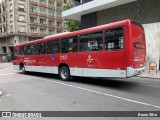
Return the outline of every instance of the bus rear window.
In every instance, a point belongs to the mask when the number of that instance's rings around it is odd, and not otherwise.
[[[145,49],[145,44],[141,42],[134,42],[134,47],[137,49]]]

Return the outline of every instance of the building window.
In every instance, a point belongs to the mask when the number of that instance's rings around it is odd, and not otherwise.
[[[54,16],[54,10],[50,10],[49,8],[48,13],[49,16]]]
[[[46,14],[46,8],[42,7],[40,7],[40,13],[42,14]]]
[[[30,12],[37,12],[37,6],[33,5],[30,5]]]
[[[39,3],[42,4],[46,4],[46,0],[39,0]]]
[[[57,27],[62,27],[62,22],[57,22]]]
[[[25,26],[20,26],[20,28],[19,32],[25,32]]]
[[[3,27],[3,31],[5,34],[6,30],[6,27]]]
[[[35,23],[37,22],[37,18],[35,17],[30,17],[30,22]]]
[[[49,34],[51,35],[54,34],[54,30],[49,30]]]
[[[68,28],[68,24],[66,23],[64,23],[64,28],[67,29]]]
[[[50,25],[54,25],[54,21],[53,20],[49,20],[48,23]]]
[[[57,34],[62,33],[62,31],[61,30],[57,30]]]
[[[23,36],[19,36],[19,43],[22,43],[27,41],[27,38]]]
[[[37,28],[35,27],[30,27],[30,32],[33,33],[37,33]]]
[[[56,13],[57,17],[62,18],[62,12],[58,11],[56,11]]]
[[[54,6],[54,4],[53,0],[48,0],[48,5],[50,6]]]
[[[13,10],[13,6],[14,5],[10,4],[10,11]]]
[[[116,28],[114,29],[106,30],[105,35],[105,49],[108,50],[112,50],[123,49],[124,45],[124,39],[123,32],[123,28]]]
[[[13,19],[13,15],[10,15],[10,20],[12,23]]]
[[[57,3],[57,7],[60,8],[62,7],[62,4],[58,2]]]
[[[102,32],[95,32],[97,33],[92,33],[84,35],[81,35],[80,38],[80,50],[81,52],[92,51],[98,51],[102,50],[102,34],[103,36]]]
[[[44,19],[40,18],[40,24],[46,24],[46,19]]]
[[[2,10],[4,11],[1,12],[5,12],[5,8],[6,7],[2,6]]]
[[[46,34],[46,29],[42,28],[40,28],[40,33],[45,34]]]
[[[19,7],[19,11],[24,11],[25,5],[21,4],[19,4],[18,7]]]
[[[10,32],[13,32],[13,25],[11,25],[10,28]]]
[[[78,37],[72,37],[70,38],[66,38],[61,41],[62,51],[62,53],[66,53],[77,52],[78,50]]]
[[[25,16],[23,15],[19,15],[19,21],[25,21]]]
[[[2,28],[0,28],[0,33],[2,33]]]
[[[34,2],[38,2],[38,0],[30,0]]]

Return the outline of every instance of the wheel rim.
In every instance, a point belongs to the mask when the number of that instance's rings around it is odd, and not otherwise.
[[[24,65],[22,68],[22,73],[26,72],[25,71]]]
[[[65,79],[67,78],[67,72],[64,68],[61,72],[61,76],[64,80]]]

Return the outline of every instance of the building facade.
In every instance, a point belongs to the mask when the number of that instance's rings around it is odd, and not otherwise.
[[[37,39],[42,38],[45,36],[60,33],[64,31],[64,20],[62,17],[62,7],[64,3],[64,0],[0,0],[0,52],[9,53],[13,52],[13,46],[17,44]]]
[[[86,28],[95,26],[109,23],[126,19],[130,19],[135,20],[141,23],[144,27],[146,36],[147,50],[147,69],[150,62],[156,62],[159,67],[160,59],[160,9],[160,1],[158,0],[100,0],[102,1],[96,0],[71,0],[72,8],[68,10],[63,12],[62,15],[63,17],[77,20],[81,21],[81,26],[82,28]]]

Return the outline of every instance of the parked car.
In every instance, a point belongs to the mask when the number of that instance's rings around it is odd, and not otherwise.
[[[11,58],[9,54],[5,53],[0,53],[0,62],[10,62],[11,60]]]

